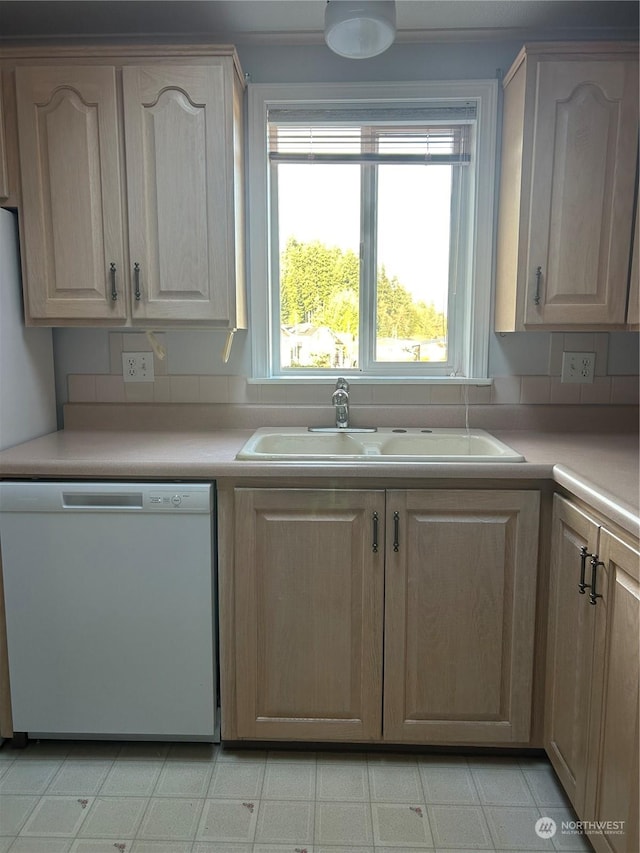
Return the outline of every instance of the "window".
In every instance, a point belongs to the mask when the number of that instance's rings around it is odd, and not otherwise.
[[[249,97],[249,164],[251,311],[254,377],[260,378],[325,377],[339,373],[351,376],[430,378],[486,376],[492,252],[496,82],[473,82],[465,84],[400,84],[396,86],[251,86]]]

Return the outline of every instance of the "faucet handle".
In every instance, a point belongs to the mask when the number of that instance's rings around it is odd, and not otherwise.
[[[346,389],[342,388],[336,388],[332,395],[332,404],[335,406],[344,406],[348,404],[349,397]]]
[[[336,389],[342,389],[348,392],[349,388],[349,384],[345,378],[341,377],[337,379],[336,385]]]

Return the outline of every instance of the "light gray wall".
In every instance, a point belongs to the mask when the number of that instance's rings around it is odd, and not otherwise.
[[[480,42],[412,44],[396,44],[379,56],[369,60],[348,60],[335,55],[324,45],[275,46],[259,45],[239,45],[237,49],[243,69],[254,83],[403,81],[426,80],[484,79],[495,77],[497,69],[507,71],[522,46],[522,42]]]

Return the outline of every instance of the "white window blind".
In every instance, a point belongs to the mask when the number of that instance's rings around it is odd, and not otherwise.
[[[317,110],[273,108],[268,113],[269,162],[394,163],[456,164],[467,165],[471,160],[472,131],[476,116],[476,104],[468,104],[463,106],[435,107],[428,109],[321,109]]]

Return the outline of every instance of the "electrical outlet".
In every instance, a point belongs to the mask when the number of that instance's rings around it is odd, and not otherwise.
[[[595,365],[595,353],[591,352],[563,352],[561,382],[566,383],[593,383],[594,379]]]
[[[122,357],[124,382],[150,382],[154,381],[154,373],[153,352],[123,352]]]

